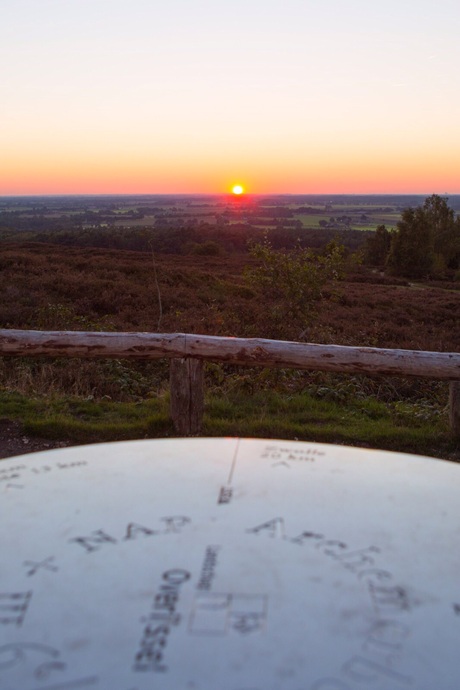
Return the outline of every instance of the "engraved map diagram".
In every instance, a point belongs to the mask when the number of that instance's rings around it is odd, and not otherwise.
[[[4,690],[323,690],[451,690],[460,686],[457,658],[460,644],[460,468],[450,463],[412,456],[309,443],[230,438],[141,441],[78,447],[9,459],[0,463],[0,687]]]

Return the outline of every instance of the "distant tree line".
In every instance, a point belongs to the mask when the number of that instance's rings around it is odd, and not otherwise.
[[[410,207],[402,211],[401,220],[396,224],[396,229],[388,230],[385,225],[379,225],[374,233],[366,239],[365,260],[369,265],[385,268],[393,274],[412,278],[443,277],[460,269],[460,217],[456,217],[453,209],[448,206],[447,199],[434,194],[424,200],[423,206],[414,208]]]
[[[362,247],[366,234],[359,230],[315,229],[286,227],[282,226],[266,229],[254,227],[244,222],[226,225],[201,222],[169,224],[163,226],[160,220],[156,226],[139,226],[133,227],[109,225],[105,227],[86,227],[61,220],[55,221],[51,219],[17,219],[17,224],[12,223],[10,216],[8,224],[0,225],[0,241],[29,241],[60,245],[141,251],[151,251],[153,246],[155,252],[171,254],[186,254],[213,255],[248,252],[248,243],[260,241],[266,236],[274,249],[291,249],[297,246],[319,250],[336,237],[350,251],[355,251]]]

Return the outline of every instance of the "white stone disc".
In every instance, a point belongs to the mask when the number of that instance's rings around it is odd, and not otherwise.
[[[7,690],[458,690],[460,684],[460,465],[416,456],[308,443],[227,438],[142,441],[84,446],[17,457],[0,462],[0,689]]]

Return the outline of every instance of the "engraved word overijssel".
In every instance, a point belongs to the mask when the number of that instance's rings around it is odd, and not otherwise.
[[[154,599],[150,613],[141,619],[145,624],[139,648],[133,666],[133,671],[165,673],[169,669],[164,663],[164,657],[168,643],[168,639],[173,627],[179,625],[181,617],[176,611],[179,600],[181,586],[190,579],[191,574],[183,569],[174,569],[164,572],[162,578],[164,583],[160,585],[159,589]]]

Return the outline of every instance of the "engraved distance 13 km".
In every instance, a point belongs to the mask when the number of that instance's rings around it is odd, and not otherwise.
[[[169,669],[164,663],[164,657],[172,627],[180,624],[181,616],[176,613],[181,587],[192,577],[189,572],[179,568],[166,571],[162,576],[163,582],[154,598],[150,613],[140,621],[148,623],[144,628],[138,651],[132,669],[137,672],[149,672],[164,673]]]
[[[87,466],[89,462],[81,460],[83,461],[64,462],[60,461],[52,465],[39,465],[32,467],[22,464],[10,466],[4,469],[0,469],[0,482],[4,482],[19,478],[24,479],[24,474],[29,474],[40,475],[47,474],[55,470],[71,469],[78,467]]]

